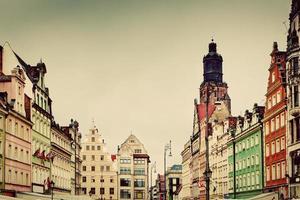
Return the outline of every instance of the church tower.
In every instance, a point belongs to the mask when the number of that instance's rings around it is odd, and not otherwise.
[[[231,110],[231,100],[228,94],[227,88],[228,89],[227,83],[223,82],[223,59],[221,55],[217,53],[217,44],[216,44],[213,39],[212,41],[209,45],[209,50],[208,54],[204,56],[203,61],[203,77],[204,77],[203,81],[200,86],[200,103],[205,103],[206,101],[206,95],[208,90],[210,91],[209,102],[210,104],[214,104],[219,101],[223,101],[227,107],[230,112]]]

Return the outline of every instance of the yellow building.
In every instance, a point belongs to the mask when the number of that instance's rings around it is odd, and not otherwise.
[[[82,177],[81,184],[82,190],[81,194],[89,195],[94,199],[117,199],[117,170],[116,165],[115,156],[110,154],[107,150],[106,145],[102,136],[98,131],[98,129],[94,126],[85,137],[85,138],[82,144],[81,156],[82,162]]]

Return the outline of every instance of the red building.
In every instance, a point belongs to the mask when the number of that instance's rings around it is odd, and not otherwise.
[[[271,54],[271,63],[269,69],[269,73],[267,90],[266,97],[265,116],[263,121],[264,125],[264,141],[265,147],[264,151],[265,163],[265,192],[278,191],[281,196],[287,197],[287,193],[286,164],[286,109],[287,103],[286,99],[285,82],[286,56],[286,52],[280,51],[279,52],[277,44],[275,41],[273,45],[273,50]]]

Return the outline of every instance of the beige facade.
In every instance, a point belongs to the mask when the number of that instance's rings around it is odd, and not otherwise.
[[[117,158],[118,164],[118,197],[119,200],[126,199],[139,199],[148,200],[148,169],[150,160],[146,150],[144,146],[137,138],[137,137],[131,134],[121,146],[118,150]]]
[[[107,150],[106,144],[103,139],[101,134],[95,126],[90,129],[88,134],[86,135],[82,145],[81,157],[82,161],[82,178],[81,182],[82,194],[89,195],[94,199],[117,199],[117,163],[115,159],[115,156],[110,154]]]
[[[55,196],[59,194],[70,194],[71,192],[71,139],[70,135],[62,131],[58,124],[52,123],[51,130],[51,151],[53,155],[51,167],[51,179],[55,184],[54,188],[54,192]]]
[[[190,169],[191,155],[191,149],[190,140],[184,145],[184,149],[181,154],[182,158],[182,188],[179,194],[179,199],[185,200],[190,199],[191,193],[191,189],[190,185],[191,181],[191,173]]]

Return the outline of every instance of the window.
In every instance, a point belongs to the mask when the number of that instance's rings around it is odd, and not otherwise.
[[[280,172],[281,174],[281,170],[280,167],[281,169],[281,164],[279,163],[277,163],[276,175],[277,179],[280,179],[281,175]]]
[[[283,137],[285,136],[281,137],[281,146],[280,144],[281,148],[280,150],[284,150],[285,148],[285,137]]]
[[[83,160],[86,160],[86,155],[83,155]]]
[[[257,186],[259,183],[259,179],[260,175],[259,177],[259,172],[256,172],[256,182]]]
[[[268,100],[268,108],[270,109],[272,106],[272,101],[270,97]]]
[[[100,194],[104,195],[105,193],[105,188],[101,187],[100,190]]]
[[[299,106],[299,95],[298,86],[294,86],[294,106],[297,107]]]
[[[104,171],[104,166],[100,166],[100,170],[101,172]]]
[[[285,112],[281,113],[281,127],[285,126],[285,113],[283,113]]]
[[[135,158],[134,160],[134,164],[145,164],[145,159],[143,158]]]
[[[101,161],[105,160],[104,159],[104,155],[101,155],[100,158]]]
[[[109,192],[110,190],[110,195],[114,195],[114,188],[110,188],[110,189]]]
[[[271,82],[273,83],[275,80],[275,72],[273,70],[272,75]]]
[[[281,177],[284,178],[285,178],[286,173],[285,170],[285,162],[284,160],[281,164],[281,169],[282,173],[281,171]]]
[[[270,143],[266,144],[266,156],[268,157],[270,154],[269,144]]]
[[[95,155],[92,155],[91,158],[93,162],[95,159]]]
[[[94,187],[92,188],[91,189],[89,193],[94,194],[95,194],[95,188]]]
[[[270,181],[270,168],[271,167],[267,166],[267,171],[266,169],[267,173],[267,181]]]
[[[265,130],[267,136],[269,133],[269,122],[266,122],[265,125]]]
[[[95,146],[91,146],[91,150],[95,150]]]
[[[131,186],[130,182],[131,183],[130,179],[126,178],[121,178],[120,181],[120,186],[126,187],[130,187]]]
[[[258,145],[259,143],[259,138],[257,134],[255,137],[255,145]]]
[[[95,183],[95,177],[93,176],[91,176],[91,182],[94,183]]]
[[[131,170],[132,169],[128,168],[121,167],[120,170],[120,174],[131,174]]]
[[[271,132],[274,132],[275,128],[275,120],[273,119],[271,119]]]
[[[273,95],[272,98],[272,104],[273,106],[276,105],[276,95]]]
[[[91,166],[91,171],[95,171],[95,166]]]
[[[127,159],[121,158],[120,161],[121,164],[130,164],[131,163],[131,159],[129,158],[130,159],[125,158]]]
[[[144,191],[142,190],[135,190],[134,193],[134,198],[137,199],[145,199],[144,196]]]
[[[281,100],[281,91],[277,91],[277,102],[278,104]]]
[[[95,137],[92,137],[91,140],[93,142],[95,142]]]
[[[90,150],[89,146],[87,144],[86,149],[86,150]]]
[[[145,169],[143,168],[135,168],[134,170],[134,174],[137,175],[145,175]]]
[[[106,171],[110,171],[110,166],[106,166]]]
[[[275,152],[275,144],[274,140],[271,144],[271,154],[272,156]]]
[[[256,165],[259,165],[259,157],[260,156],[256,155]]]
[[[134,187],[145,187],[145,181],[142,179],[138,179],[134,180]]]
[[[82,182],[86,182],[86,176],[83,176],[82,178]]]
[[[276,180],[276,168],[275,164],[273,165],[272,166],[272,180]]]
[[[101,150],[101,146],[98,145],[97,148],[97,150]]]
[[[82,167],[83,171],[86,171],[86,166],[84,166]]]
[[[86,191],[87,191],[86,188],[82,188],[82,192],[83,194],[87,194]]]
[[[122,189],[120,191],[120,198],[125,199],[131,199],[131,195],[130,190]]]
[[[276,116],[276,127],[275,125],[276,130],[278,130],[280,126],[279,125],[280,123],[279,116],[280,115]]]
[[[140,149],[135,149],[134,152],[137,153],[142,153],[142,150]]]
[[[280,139],[277,139],[276,142],[276,153],[280,152]]]

